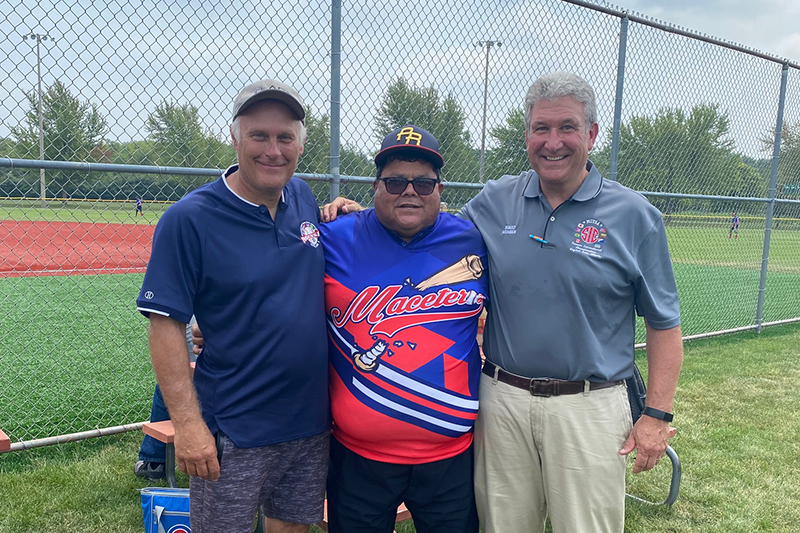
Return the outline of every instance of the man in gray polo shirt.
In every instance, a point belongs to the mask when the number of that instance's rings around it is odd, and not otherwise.
[[[489,250],[491,306],[486,324],[483,347],[487,359],[479,391],[480,409],[476,427],[476,497],[484,533],[541,532],[549,514],[554,532],[623,532],[626,454],[637,448],[634,473],[652,468],[666,452],[674,393],[683,357],[678,300],[661,214],[642,195],[602,177],[587,157],[598,135],[594,91],[582,78],[564,72],[542,76],[530,88],[525,98],[526,146],[532,170],[490,182],[462,211],[479,229]],[[633,427],[624,380],[633,374],[635,311],[646,320],[648,379],[647,411]]]

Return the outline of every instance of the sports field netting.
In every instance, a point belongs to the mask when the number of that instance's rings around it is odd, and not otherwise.
[[[664,214],[681,299],[684,335],[699,335],[800,318],[800,64],[614,8],[602,0],[486,0],[417,4],[412,17],[403,3],[323,1],[271,3],[266,17],[261,6],[238,0],[187,3],[26,0],[0,0],[0,29],[7,38],[0,45],[0,428],[17,442],[146,420],[154,382],[147,349],[146,320],[136,313],[134,303],[147,261],[153,228],[164,209],[236,161],[229,131],[231,101],[242,87],[260,78],[277,78],[298,89],[307,105],[307,140],[297,170],[310,185],[320,204],[341,193],[369,206],[372,194],[373,158],[386,132],[412,122],[438,137],[445,160],[443,201],[451,213],[459,210],[487,180],[528,169],[524,143],[523,95],[534,79],[546,72],[566,69],[582,76],[595,88],[600,133],[590,157],[602,174],[646,195]],[[731,231],[734,212],[741,222],[737,232]],[[134,210],[137,197],[143,201],[143,216]]]
[[[135,311],[135,303],[149,251],[154,221],[124,224],[63,222],[18,222],[6,220],[1,225],[4,260],[0,265],[0,313],[8,327],[0,341],[3,362],[14,360],[3,368],[4,386],[0,391],[0,425],[7,433],[24,440],[147,419],[154,381],[147,348],[146,320]],[[754,323],[764,231],[741,229],[738,239],[728,239],[728,230],[721,220],[714,224],[668,226],[668,235],[682,306],[683,334],[688,335],[730,329]],[[800,317],[800,231],[794,228],[774,231],[764,315],[769,321]],[[30,231],[19,239],[13,238],[22,227]],[[645,341],[640,323],[636,342]]]

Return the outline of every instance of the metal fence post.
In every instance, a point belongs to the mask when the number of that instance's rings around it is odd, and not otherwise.
[[[341,86],[341,0],[332,0],[331,5],[331,98],[330,121],[330,158],[329,169],[333,177],[330,187],[330,197],[331,201],[340,195],[339,189],[341,180],[340,173],[340,122]]]
[[[628,28],[629,19],[626,15],[620,19],[620,34],[616,91],[614,116],[612,134],[611,158],[608,179],[617,181],[617,173],[619,144],[621,121],[621,109],[623,101],[623,94]]]
[[[787,80],[788,76],[788,63],[783,63],[779,101],[773,149],[770,183],[768,194],[768,199],[765,226],[765,235],[762,256],[762,261],[756,315],[756,331],[760,332],[762,328],[764,304],[770,241],[772,228],[777,185],[777,175],[780,156],[781,136],[785,106]]]

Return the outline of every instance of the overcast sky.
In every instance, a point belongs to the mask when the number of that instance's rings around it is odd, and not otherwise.
[[[800,1],[796,0],[609,0],[609,4],[662,21],[706,34],[788,59],[794,62],[800,62]]]

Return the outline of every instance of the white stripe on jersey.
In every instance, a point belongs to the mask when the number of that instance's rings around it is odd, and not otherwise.
[[[454,431],[465,433],[472,429],[472,425],[460,425],[440,420],[431,416],[414,410],[396,403],[377,394],[365,386],[354,376],[353,379],[353,384],[365,395],[384,406],[395,411],[411,416],[437,426]]]
[[[477,400],[473,400],[457,397],[424,384],[411,379],[404,375],[399,373],[388,367],[379,364],[375,372],[383,377],[388,381],[398,384],[414,391],[420,394],[455,407],[477,411],[479,403]]]
[[[379,363],[375,373],[378,374],[387,381],[412,390],[421,395],[433,400],[444,403],[453,407],[477,411],[479,403],[477,400],[465,399],[434,388],[416,381],[393,370],[384,366]],[[344,339],[335,326],[328,320],[329,327],[336,335],[345,346],[349,347],[351,351],[351,355],[355,354],[358,350]]]

